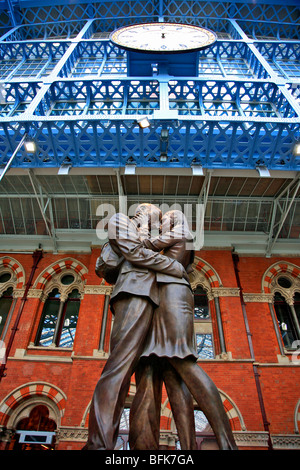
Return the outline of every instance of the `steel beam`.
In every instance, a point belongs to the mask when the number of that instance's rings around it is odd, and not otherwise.
[[[266,256],[269,257],[271,256],[273,248],[279,236],[282,229],[284,223],[289,213],[297,195],[300,185],[300,177],[298,176],[274,199],[272,215],[270,228],[267,245],[266,252]],[[279,221],[275,221],[278,217],[279,213]]]
[[[115,170],[116,173],[118,189],[119,207],[119,212],[120,212],[127,215],[127,196],[125,195],[123,186],[120,174],[120,170],[118,169]]]
[[[54,222],[52,204],[51,197],[47,194],[37,178],[34,174],[32,170],[28,169],[28,174],[31,184],[45,224],[48,233],[52,240],[53,244],[54,250],[57,251],[57,243]],[[45,196],[47,199],[46,204],[44,200]],[[46,213],[48,208],[49,217]]]
[[[25,133],[22,138],[17,147],[14,151],[12,155],[2,171],[0,177],[0,183],[1,181],[12,164],[14,159],[24,143],[27,137],[27,133]]]

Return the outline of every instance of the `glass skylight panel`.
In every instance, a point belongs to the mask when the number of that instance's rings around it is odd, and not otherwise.
[[[14,70],[19,60],[15,59],[7,59],[3,60],[0,60],[0,78],[3,79],[7,78]]]

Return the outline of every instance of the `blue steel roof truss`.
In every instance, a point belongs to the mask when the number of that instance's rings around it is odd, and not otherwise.
[[[21,149],[11,165],[17,167],[56,167],[68,161],[74,166],[101,167],[119,167],[130,163],[147,167],[189,167],[196,163],[208,168],[252,169],[262,164],[273,170],[300,170],[300,157],[293,153],[294,144],[300,141],[300,78],[299,65],[300,45],[297,39],[296,6],[258,5],[233,3],[228,7],[228,2],[178,2],[171,0],[167,2],[132,1],[130,12],[126,2],[84,2],[72,5],[62,2],[48,6],[43,1],[39,8],[34,2],[11,2],[19,21],[5,29],[0,40],[0,165],[5,166],[26,131],[38,142],[38,152],[29,155]],[[211,47],[194,54],[177,54],[164,57],[126,52],[102,37],[119,25],[143,21],[144,16],[148,21],[177,20],[209,27],[217,32],[219,40]],[[162,129],[168,129],[167,158],[162,161]],[[148,116],[150,128],[141,129],[137,121],[142,116]],[[197,16],[202,13],[206,13],[205,19]],[[4,20],[7,11],[0,16]]]

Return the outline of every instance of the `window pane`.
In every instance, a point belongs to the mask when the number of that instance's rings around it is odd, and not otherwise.
[[[196,334],[196,344],[198,355],[200,359],[213,359],[214,357],[213,345],[212,340],[212,335],[210,334]]]
[[[205,415],[202,411],[198,410],[194,410],[195,424],[195,428],[196,432],[202,432],[210,430],[210,426],[208,421]]]
[[[65,312],[60,339],[58,347],[72,347],[74,342],[75,334],[77,325],[79,309],[80,307],[80,302],[78,298],[79,295],[77,290],[74,290],[69,296],[67,303],[66,302]]]
[[[13,300],[12,293],[12,288],[8,288],[7,291],[3,293],[3,295],[0,300],[0,338],[1,338],[4,328],[11,306]]]
[[[207,295],[203,288],[198,286],[194,293],[194,318],[197,319],[209,319],[210,315],[209,310]]]
[[[129,431],[129,422],[130,408],[124,408],[123,412],[122,412],[119,429],[121,431]]]
[[[276,313],[279,327],[285,347],[291,348],[294,341],[298,339],[296,333],[295,329],[289,308],[286,302],[282,296],[278,293],[275,293],[275,299],[274,306]]]
[[[50,299],[48,298],[45,304],[42,317],[42,321],[40,330],[41,330],[37,340],[36,345],[49,347],[52,343],[56,324],[59,310],[60,303],[59,299]]]
[[[130,408],[124,408],[123,412],[121,416],[119,431],[120,433],[117,439],[115,450],[130,450],[128,441],[129,423]]]
[[[61,279],[61,283],[65,285],[69,285],[72,284],[75,279],[74,275],[70,274],[68,274],[64,275]]]
[[[0,277],[0,283],[4,283],[8,282],[11,278],[11,274],[8,272],[3,274]]]

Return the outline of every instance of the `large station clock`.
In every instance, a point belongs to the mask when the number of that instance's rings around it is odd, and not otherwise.
[[[160,53],[175,53],[195,51],[209,46],[216,41],[216,35],[212,31],[198,26],[174,23],[161,23],[150,23],[131,25],[120,28],[111,33],[110,37],[111,41],[122,48],[139,52]]]

